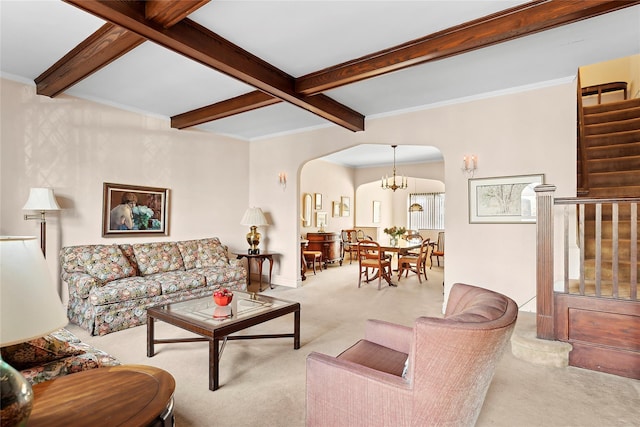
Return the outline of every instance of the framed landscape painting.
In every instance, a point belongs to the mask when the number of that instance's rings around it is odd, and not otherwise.
[[[103,183],[103,237],[115,235],[130,235],[134,236],[153,235],[168,235],[168,196],[169,190],[165,188],[146,187],[111,183]]]
[[[527,175],[487,178],[469,179],[469,223],[536,223],[536,195],[534,189],[537,185],[543,184],[544,174]]]

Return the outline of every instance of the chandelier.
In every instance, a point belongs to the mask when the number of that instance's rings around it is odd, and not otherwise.
[[[398,189],[407,189],[407,177],[400,176],[396,176],[396,149],[397,145],[391,145],[394,151],[393,170],[393,174],[391,178],[387,175],[383,176],[381,182],[381,189],[390,189],[395,192]]]

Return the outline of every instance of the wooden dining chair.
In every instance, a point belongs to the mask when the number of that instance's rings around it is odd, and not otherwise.
[[[408,277],[408,273],[411,271],[417,274],[420,283],[422,283],[421,276],[424,275],[426,281],[428,279],[425,267],[430,245],[430,239],[428,238],[423,240],[421,244],[419,253],[417,255],[411,254],[400,256],[398,262],[398,280],[400,280],[404,272],[406,272],[405,277]]]
[[[444,232],[439,232],[437,241],[436,245],[432,250],[430,256],[430,261],[431,265],[430,268],[434,267],[433,266],[433,258],[435,255],[437,262],[438,266],[440,266],[439,258],[444,257],[445,251],[445,236]]]
[[[346,229],[341,231],[342,247],[342,257],[344,261],[347,253],[349,254],[349,263],[351,264],[354,256],[357,252],[357,245],[358,241],[357,236],[357,231],[354,229]]]
[[[383,277],[388,282],[389,286],[395,286],[391,281],[391,261],[387,258],[377,242],[373,241],[362,241],[357,244],[358,252],[359,272],[358,287],[361,288],[362,277],[365,276],[365,282],[369,282],[377,278],[378,280],[378,290],[381,290],[381,281]],[[370,278],[370,269],[373,276]]]

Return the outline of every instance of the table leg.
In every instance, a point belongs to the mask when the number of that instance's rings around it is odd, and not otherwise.
[[[299,309],[294,312],[294,349],[299,349],[300,347],[300,309],[298,308]]]
[[[269,271],[269,285],[270,289],[273,289],[272,282],[272,277],[273,261],[272,257],[267,258],[269,259],[270,266]]]
[[[219,340],[215,338],[209,341],[209,388],[212,392],[219,388],[219,374],[218,376],[219,368]]]
[[[147,315],[147,357],[153,357],[154,355],[154,320],[152,316]]]
[[[263,263],[265,258],[257,258],[256,260],[258,261],[259,269],[259,290],[261,293],[262,289],[262,277]]]

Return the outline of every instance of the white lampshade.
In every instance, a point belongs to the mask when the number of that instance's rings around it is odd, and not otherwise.
[[[46,335],[51,332],[67,325],[68,321],[64,308],[52,282],[46,262],[36,237],[0,236],[0,345],[4,346],[18,343]]]
[[[254,208],[248,208],[245,212],[240,224],[248,226],[262,226],[269,225],[264,214],[260,208]]]
[[[29,197],[26,203],[23,207],[23,210],[40,211],[59,210],[61,209],[55,198],[53,188],[31,188],[30,191]]]

